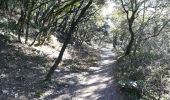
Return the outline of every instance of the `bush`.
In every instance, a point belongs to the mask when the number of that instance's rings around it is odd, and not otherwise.
[[[125,57],[121,59],[117,62],[117,66],[118,66],[115,71],[115,75],[117,79],[117,81],[122,90],[133,100],[145,99],[147,100],[164,98],[163,95],[167,93],[166,88],[167,83],[166,79],[168,74],[168,63],[165,62],[161,55],[156,55],[156,53],[139,53],[135,55],[137,56],[132,56],[132,55]]]
[[[2,43],[6,43],[4,44],[8,43],[11,43],[10,36],[8,35],[4,35],[0,34],[0,42]]]

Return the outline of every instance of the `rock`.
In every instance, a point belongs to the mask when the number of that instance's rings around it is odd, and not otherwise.
[[[17,93],[14,95],[16,99],[18,97],[18,93]]]
[[[3,95],[4,94],[6,94],[10,91],[6,90],[2,90]]]
[[[2,74],[1,73],[0,78],[5,78],[6,76],[6,74]]]

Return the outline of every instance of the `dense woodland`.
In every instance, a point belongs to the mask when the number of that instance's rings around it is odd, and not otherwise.
[[[168,0],[0,0],[0,100],[81,100],[170,100],[170,56],[170,1]],[[114,96],[107,96],[107,93],[101,93],[105,98],[93,98],[93,94],[89,97],[75,98],[76,96],[73,91],[79,88],[78,83],[82,80],[75,79],[79,76],[81,78],[91,76],[93,77],[95,72],[91,69],[92,67],[97,68],[104,58],[100,55],[108,56],[107,52],[108,48],[114,54],[114,60],[111,56],[106,59],[113,62],[112,64],[106,63],[103,68],[107,67],[108,65],[112,67],[111,73],[105,73],[111,75],[113,82],[116,86],[120,94],[119,97],[126,97],[121,99],[115,99]],[[58,98],[63,94],[68,94],[72,97],[62,98]],[[109,90],[110,94],[114,88]],[[111,85],[107,82],[103,84]],[[51,89],[54,92],[50,94]],[[65,91],[69,89],[69,93]],[[85,73],[87,73],[83,76],[80,76]],[[102,80],[98,80],[100,83]],[[97,74],[102,75],[102,73]]]

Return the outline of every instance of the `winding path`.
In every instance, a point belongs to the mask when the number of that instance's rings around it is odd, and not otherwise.
[[[111,50],[110,48],[102,48],[101,51],[101,60],[98,65],[100,66],[95,67],[91,67],[94,71],[93,73],[87,76],[86,76],[85,80],[84,80],[80,82],[81,86],[77,87],[77,91],[75,91],[76,96],[71,99],[74,100],[125,100],[122,95],[119,91],[117,87],[115,82],[114,81],[112,73],[114,73],[113,72],[112,68],[114,67],[115,55]]]
[[[71,84],[73,85],[68,85],[68,87],[66,87],[64,93],[61,94],[56,97],[54,93],[52,97],[50,100],[128,100],[123,98],[126,98],[121,94],[115,81],[114,82],[113,73],[114,63],[116,59],[116,55],[112,52],[111,48],[102,47],[100,50],[101,52],[101,59],[96,67],[90,67],[90,70],[93,72],[87,73],[77,73],[67,74],[61,77],[68,78],[70,79],[66,82]],[[58,78],[59,77],[61,76],[57,74]],[[78,80],[76,81],[72,80],[74,79]],[[47,99],[49,100],[49,98]],[[53,98],[54,97],[56,98]]]

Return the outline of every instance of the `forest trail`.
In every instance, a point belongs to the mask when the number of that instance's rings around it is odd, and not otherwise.
[[[111,48],[107,48],[105,47],[101,48],[101,60],[99,62],[97,67],[90,68],[94,70],[94,72],[88,76],[86,76],[85,80],[80,82],[81,86],[82,87],[77,87],[77,91],[75,91],[76,95],[74,96],[72,100],[124,100],[123,97],[119,91],[118,87],[117,87],[115,82],[114,81],[113,76],[113,72],[114,62],[116,58],[115,56],[116,56],[111,50]]]
[[[101,58],[96,67],[90,67],[90,68],[92,71],[92,73],[90,73],[87,75],[82,75],[78,77],[82,78],[73,86],[70,86],[66,89],[68,89],[68,92],[64,94],[59,96],[56,100],[125,100],[123,96],[120,92],[116,83],[113,78],[113,71],[114,63],[116,59],[116,56],[111,49],[111,48],[102,47],[100,50],[101,53],[100,54]],[[77,77],[79,75],[77,75],[73,77]]]

